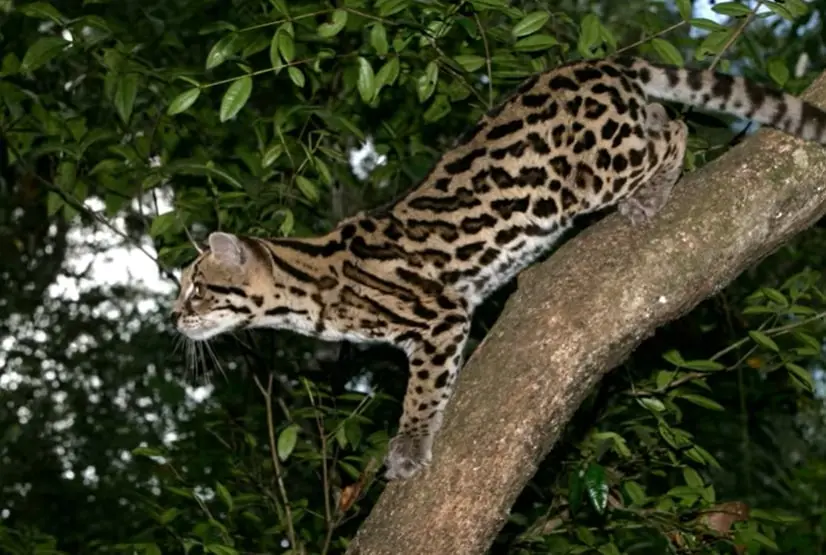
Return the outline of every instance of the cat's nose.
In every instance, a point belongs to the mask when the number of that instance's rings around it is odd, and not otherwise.
[[[180,311],[177,311],[173,310],[170,315],[173,325],[177,326],[179,320],[181,315]]]

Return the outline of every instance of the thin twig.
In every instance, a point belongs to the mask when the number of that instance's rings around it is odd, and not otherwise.
[[[299,15],[255,25],[234,31],[239,34],[248,31],[279,25],[285,23],[313,17],[333,12],[333,9],[327,9],[323,10],[319,10],[314,12]]]
[[[252,77],[272,72],[278,71],[282,69],[296,66],[305,65],[311,62],[315,62],[317,58],[315,57],[311,57],[283,64],[277,67],[271,67],[246,73],[229,78],[220,80],[198,86],[201,90],[233,82],[245,77]],[[359,53],[357,52],[353,52],[351,53],[334,56],[328,59],[340,59],[355,56]]]
[[[664,29],[648,37],[641,39],[636,42],[617,50],[616,54],[618,54],[636,47],[647,42],[653,38],[657,38],[665,34],[682,26],[688,22],[683,20]]]
[[[477,13],[474,12],[474,20],[481,35],[485,52],[487,76],[488,78],[488,108],[493,107],[494,97],[492,81],[492,64],[489,47],[486,35]]]
[[[265,399],[270,450],[278,488],[281,495],[286,515],[287,535],[292,549],[297,549],[299,553],[304,553],[304,548],[297,543],[297,539],[292,520],[292,513],[283,479],[283,473],[281,465],[278,458],[275,436],[275,428],[272,409],[272,389],[273,379],[271,373],[268,378],[268,384],[266,390],[262,385],[257,375],[253,375],[255,382]]]
[[[321,551],[322,555],[326,555],[330,548],[336,524],[333,520],[332,508],[330,502],[332,495],[329,485],[329,475],[327,461],[327,450],[328,444],[324,429],[324,425],[320,415],[320,411],[315,403],[315,399],[305,380],[305,385],[311,405],[314,409],[315,419],[319,434],[322,457],[322,488],[324,499],[324,509],[326,528],[326,532],[323,546]]]
[[[757,12],[762,5],[762,1],[758,1],[755,7],[746,18],[744,18],[740,25],[726,42],[715,57],[709,67],[712,71],[720,61],[723,55],[728,49],[743,32],[756,15]]]

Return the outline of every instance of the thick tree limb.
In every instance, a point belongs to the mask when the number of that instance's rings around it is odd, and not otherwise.
[[[826,213],[826,148],[764,130],[681,182],[668,206],[650,225],[634,228],[617,215],[610,216],[567,243],[550,260],[523,273],[518,288],[498,322],[466,366],[435,447],[431,469],[404,483],[390,484],[348,550],[357,555],[459,555],[484,553],[505,521],[510,507],[593,385],[661,324],[678,318]],[[808,92],[808,99],[826,106],[826,76],[821,76]]]

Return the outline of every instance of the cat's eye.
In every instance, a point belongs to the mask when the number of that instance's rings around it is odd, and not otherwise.
[[[200,298],[204,296],[205,290],[203,284],[199,283],[195,283],[192,290],[191,297],[194,298]]]

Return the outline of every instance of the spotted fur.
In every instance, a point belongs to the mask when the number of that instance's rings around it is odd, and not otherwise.
[[[662,106],[649,100],[649,96],[749,118],[803,138],[826,144],[826,113],[803,100],[736,77],[706,71],[659,66],[637,58],[576,62],[530,78],[516,92],[487,114],[451,149],[442,156],[422,183],[388,209],[347,219],[322,238],[262,239],[215,232],[209,237],[209,249],[185,270],[173,315],[179,331],[198,341],[245,326],[281,328],[329,340],[391,343],[408,354],[410,373],[398,434],[391,440],[386,461],[388,478],[408,478],[430,462],[433,439],[439,429],[459,371],[474,309],[490,294],[551,247],[575,216],[616,205],[635,225],[653,216],[665,203],[680,174],[687,138],[686,124],[670,120]]]

